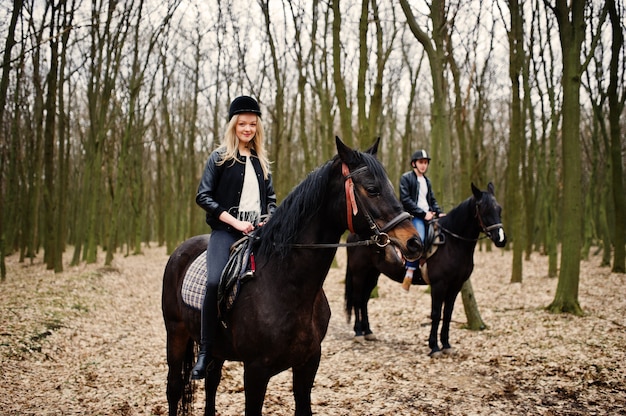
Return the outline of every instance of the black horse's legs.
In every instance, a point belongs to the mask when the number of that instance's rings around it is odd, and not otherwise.
[[[206,371],[205,384],[205,416],[214,416],[216,413],[216,394],[221,378],[222,371],[223,365],[223,361],[214,360],[212,368]]]
[[[366,339],[373,334],[371,330],[369,325],[368,310],[368,304],[369,298],[368,298],[364,300],[362,307],[362,325],[363,333],[366,338]]]
[[[443,315],[443,321],[440,338],[441,338],[442,346],[444,352],[452,350],[449,341],[449,332],[452,315],[456,298],[458,294],[458,291],[451,291],[447,296],[444,304]]]
[[[317,352],[314,356],[309,359],[304,365],[297,368],[293,368],[293,389],[296,408],[295,413],[296,416],[307,416],[312,415],[311,402],[311,392],[319,365],[321,356],[321,352]]]
[[[166,393],[168,404],[168,414],[171,416],[177,416],[178,405],[181,399],[185,385],[182,372],[187,350],[188,342],[191,341],[189,337],[179,336],[179,332],[176,328],[181,326],[181,324],[173,324],[171,328],[168,328],[167,337],[167,357],[168,369]]]
[[[354,319],[355,319],[353,328],[355,333],[355,340],[360,341],[360,338],[364,336],[363,327],[363,311],[360,299],[355,303],[354,310]]]
[[[431,329],[429,339],[429,348],[431,349],[430,356],[436,356],[440,351],[438,344],[438,331],[439,325],[441,318],[441,312],[443,300],[441,296],[436,296],[433,288],[431,294],[432,303],[431,312]]]
[[[368,304],[372,292],[377,285],[378,277],[377,273],[374,277],[366,276],[363,280],[361,290],[359,290],[355,296],[356,300],[355,305],[355,336],[360,337],[359,340],[365,339],[366,340],[375,340],[376,338],[370,327],[368,313]]]
[[[261,416],[264,399],[269,380],[272,375],[267,367],[262,364],[256,365],[244,363],[244,379],[245,401],[245,416]]]

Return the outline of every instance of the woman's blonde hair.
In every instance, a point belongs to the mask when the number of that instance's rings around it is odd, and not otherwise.
[[[238,121],[239,115],[235,114],[229,122],[221,143],[218,149],[222,155],[221,161],[217,163],[220,165],[229,161],[237,162],[238,148],[238,143],[239,139],[236,135],[236,126]],[[270,163],[265,146],[265,138],[263,126],[261,118],[257,115],[256,134],[250,143],[252,149],[254,149],[261,165],[265,179],[268,179],[270,172]]]

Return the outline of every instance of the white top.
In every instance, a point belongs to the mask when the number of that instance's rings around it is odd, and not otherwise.
[[[255,225],[257,225],[260,219],[261,212],[260,193],[259,186],[255,171],[251,161],[251,157],[247,157],[243,185],[239,207],[238,219],[242,221],[248,221]]]
[[[419,186],[417,206],[425,212],[430,211],[429,206],[427,199],[427,194],[428,190],[426,180],[423,176],[417,176]]]

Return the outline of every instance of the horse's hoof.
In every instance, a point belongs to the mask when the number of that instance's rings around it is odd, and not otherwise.
[[[441,358],[443,356],[443,352],[441,351],[431,351],[429,354],[430,358]]]
[[[377,339],[376,335],[372,333],[364,335],[364,339],[367,341],[376,341]]]
[[[451,356],[457,355],[457,353],[458,353],[456,349],[452,347],[448,348],[446,348],[442,350],[442,352],[444,355]]]
[[[355,335],[353,339],[354,342],[359,343],[364,343],[366,338],[365,337],[364,335]]]

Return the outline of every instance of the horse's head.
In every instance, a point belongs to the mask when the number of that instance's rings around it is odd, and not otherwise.
[[[487,191],[482,191],[476,187],[473,183],[471,184],[472,190],[476,203],[476,215],[482,230],[494,243],[498,247],[504,247],[506,243],[506,237],[501,219],[501,213],[502,209],[495,197],[494,190],[494,185],[490,182],[487,187]]]
[[[394,189],[382,165],[376,158],[380,138],[368,149],[364,153],[348,148],[337,136],[336,141],[339,159],[341,163],[345,184],[346,220],[347,228],[352,232],[362,236],[372,237],[380,247],[385,247],[390,243],[401,251],[403,256],[410,260],[417,259],[422,254],[423,246],[418,234],[410,220],[410,215],[406,213],[396,196]]]

